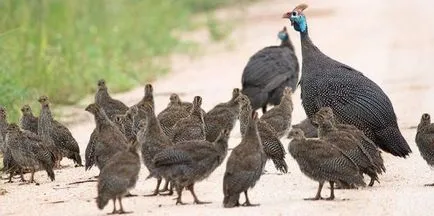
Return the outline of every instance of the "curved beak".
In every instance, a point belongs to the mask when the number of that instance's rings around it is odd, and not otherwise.
[[[290,18],[290,13],[284,13],[282,17],[283,18]]]

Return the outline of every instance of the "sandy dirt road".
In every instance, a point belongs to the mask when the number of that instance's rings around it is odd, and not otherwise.
[[[380,177],[381,183],[373,187],[356,190],[336,191],[337,201],[304,201],[303,198],[312,196],[316,193],[317,184],[301,174],[294,160],[288,154],[286,159],[291,173],[278,175],[270,162],[266,168],[270,173],[262,177],[250,194],[251,202],[260,203],[260,207],[227,209],[222,208],[222,184],[225,162],[208,179],[196,185],[198,197],[213,204],[177,206],[170,196],[124,198],[124,207],[137,215],[311,215],[434,215],[434,188],[423,187],[425,183],[434,183],[434,173],[422,159],[414,142],[415,126],[423,112],[434,112],[434,104],[427,99],[434,93],[432,69],[434,52],[434,18],[431,11],[434,6],[434,2],[429,0],[340,1],[336,0],[327,1],[311,0],[306,2],[311,6],[306,11],[311,38],[324,53],[359,70],[379,84],[392,100],[403,133],[413,151],[408,159],[396,158],[384,153],[387,172]],[[204,55],[192,60],[186,57],[173,57],[173,73],[154,82],[157,111],[163,110],[168,101],[168,92],[180,92],[185,100],[191,100],[195,94],[203,96],[204,109],[208,109],[217,103],[229,99],[232,88],[239,87],[242,70],[249,57],[260,48],[277,43],[276,33],[284,25],[289,25],[288,21],[280,18],[282,14],[296,5],[299,1],[277,0],[267,0],[250,6],[244,10],[244,21],[236,28],[230,38],[237,43],[232,50],[222,49],[217,45],[211,45]],[[111,203],[101,212],[95,205],[96,182],[70,185],[74,181],[86,180],[98,174],[96,167],[87,173],[81,168],[73,168],[71,161],[63,160],[62,164],[71,166],[61,170],[56,170],[56,182],[49,182],[44,172],[38,172],[36,178],[40,180],[41,185],[0,184],[9,192],[0,197],[0,215],[104,215],[112,209]],[[85,120],[71,127],[73,134],[79,142],[84,158],[84,150],[94,125],[92,117],[88,114]],[[150,193],[155,185],[155,179],[145,180],[148,171],[142,166],[139,181],[132,193],[141,195]],[[114,96],[130,104],[142,98],[143,87]],[[305,117],[300,101],[299,89],[294,97],[294,124]],[[241,141],[238,126],[231,134],[230,147],[237,145]],[[290,28],[290,35],[301,58],[299,35]],[[192,198],[189,192],[184,192],[184,201],[191,204]],[[282,139],[286,149],[289,140]],[[322,194],[329,193],[326,188]]]

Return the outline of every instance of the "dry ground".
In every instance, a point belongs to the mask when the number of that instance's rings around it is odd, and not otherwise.
[[[434,188],[423,187],[425,183],[434,183],[434,174],[422,159],[414,142],[415,129],[411,127],[417,125],[421,114],[434,111],[434,104],[426,99],[433,93],[431,69],[434,52],[434,18],[431,12],[434,2],[429,0],[403,0],[332,1],[309,0],[310,7],[306,11],[311,37],[318,47],[327,54],[360,70],[380,85],[391,98],[403,133],[414,153],[407,159],[396,158],[384,153],[387,171],[381,178],[381,184],[357,190],[336,191],[337,200],[310,202],[302,199],[315,195],[317,184],[301,174],[294,160],[287,154],[290,173],[278,176],[271,163],[266,168],[272,174],[264,175],[250,194],[252,202],[261,203],[261,207],[226,209],[222,208],[222,181],[225,163],[206,180],[196,185],[198,196],[203,200],[213,202],[208,205],[197,205],[175,206],[175,201],[168,197],[139,197],[124,199],[125,209],[134,211],[134,215],[150,214],[157,215],[351,215],[433,215]],[[173,57],[173,73],[154,82],[157,111],[163,110],[168,101],[168,92],[180,92],[184,99],[191,100],[195,94],[203,96],[204,107],[208,109],[217,103],[229,99],[232,87],[239,87],[242,70],[249,57],[260,48],[277,43],[276,32],[289,22],[280,18],[283,13],[295,6],[299,2],[284,0],[268,0],[250,6],[243,11],[244,22],[237,26],[231,37],[236,46],[231,50],[223,49],[221,45],[211,45],[205,54],[193,60],[187,57]],[[112,209],[111,203],[102,211],[97,210],[94,198],[96,194],[96,183],[87,183],[72,185],[68,183],[87,179],[98,174],[96,168],[87,173],[81,168],[69,167],[61,170],[56,170],[56,182],[49,182],[44,172],[37,173],[36,178],[40,180],[41,185],[0,184],[8,192],[0,198],[0,215],[104,215]],[[84,158],[84,150],[94,125],[92,117],[86,114],[85,120],[71,127],[73,134],[79,142]],[[145,180],[148,171],[142,166],[139,182],[133,193],[141,195],[149,193],[154,188],[155,180]],[[144,91],[142,87],[133,91],[115,96],[131,104],[140,99]],[[305,118],[297,90],[294,99],[295,106],[294,123]],[[237,145],[241,139],[237,127],[231,134],[230,147]],[[299,36],[290,29],[291,37],[300,55]],[[191,203],[192,199],[188,192],[184,192],[184,201]],[[70,161],[64,160],[63,165],[72,165]],[[286,149],[289,140],[282,139]],[[231,14],[227,11],[221,14]]]

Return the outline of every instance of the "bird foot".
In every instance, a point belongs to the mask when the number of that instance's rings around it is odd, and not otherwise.
[[[247,207],[253,207],[261,205],[259,204],[253,204],[249,202],[246,202],[242,204],[242,206]]]
[[[311,201],[323,200],[325,198],[319,197],[314,197],[312,198],[304,198],[304,200]]]
[[[159,193],[160,196],[170,196],[174,194],[173,191],[169,191],[168,193]]]
[[[195,199],[194,204],[199,204],[197,205],[204,204],[210,204],[211,202],[202,201],[198,200],[196,200]]]
[[[13,181],[11,180],[9,180],[3,183],[6,183],[4,184],[9,183],[13,183]]]
[[[176,204],[176,205],[180,204],[181,205],[185,205],[187,204],[183,202],[179,199],[177,199]]]
[[[158,191],[155,191],[151,194],[144,195],[142,196],[149,197],[155,196],[159,195]]]
[[[128,192],[129,193],[124,196],[127,197],[136,197],[139,195],[135,194],[132,194]]]
[[[75,164],[74,168],[75,166],[75,168],[79,167],[83,167],[83,165],[79,164]]]
[[[118,213],[116,214],[127,214],[134,213],[132,211],[128,211],[120,210],[116,212]]]
[[[434,183],[430,184],[426,184],[423,186],[430,187],[434,186]]]
[[[332,196],[327,198],[324,200],[331,201],[335,199],[335,198],[336,197]]]

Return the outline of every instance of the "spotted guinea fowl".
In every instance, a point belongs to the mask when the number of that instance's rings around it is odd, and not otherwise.
[[[267,157],[272,160],[277,170],[281,171],[283,173],[287,173],[288,168],[285,159],[285,155],[286,153],[282,144],[278,138],[277,139],[277,134],[275,130],[267,123],[259,119],[257,123],[257,126],[262,145],[263,145],[263,149]],[[245,135],[247,129],[249,124],[249,120],[252,110],[248,97],[246,95],[240,94],[240,96],[235,100],[239,101],[241,107],[239,119],[240,119],[240,131],[242,135]]]
[[[242,93],[249,97],[253,110],[261,108],[264,114],[266,112],[268,104],[277,105],[279,104],[285,87],[290,87],[295,91],[299,76],[299,66],[297,58],[295,54],[294,48],[287,32],[286,26],[278,34],[278,36],[281,41],[281,46],[270,46],[262,49],[253,55],[249,60],[244,69],[241,80],[242,84]]]
[[[193,108],[190,113],[187,117],[179,120],[173,127],[171,139],[174,144],[181,141],[196,140],[205,140],[206,136],[205,129],[205,125],[203,115],[201,111],[202,98],[199,96],[195,96],[193,102]]]
[[[334,124],[337,129],[341,131],[344,131],[350,134],[359,141],[361,145],[372,160],[372,162],[375,166],[377,174],[381,174],[387,170],[384,165],[384,161],[381,155],[381,152],[372,140],[371,140],[360,130],[356,127],[352,125],[336,123],[332,109],[328,107],[324,107],[319,110],[315,116],[316,117],[320,116],[326,120]],[[373,186],[375,178],[371,178],[371,183],[370,181],[369,186]]]
[[[330,120],[323,118],[317,113],[314,117],[313,121],[318,125],[318,132],[319,138],[339,148],[351,158],[356,164],[359,168],[361,173],[367,174],[371,179],[371,184],[375,181],[379,182],[378,177],[377,171],[382,169],[374,164],[372,158],[366,150],[361,144],[360,140],[356,139],[352,134],[346,131],[340,130],[337,129],[334,123]],[[341,185],[345,188],[353,186],[350,185]]]
[[[106,85],[106,81],[104,79],[100,79],[97,84],[98,85],[98,89],[95,95],[95,103],[102,107],[109,118],[112,121],[116,114],[123,114],[128,110],[128,106],[125,105],[125,104],[118,100],[112,98],[108,92],[108,89]]]
[[[422,157],[427,163],[429,166],[434,167],[434,125],[431,121],[430,116],[428,113],[424,113],[422,116],[417,128],[417,133],[415,139],[417,145],[419,150]],[[427,184],[424,186],[434,186],[434,182],[433,184]]]
[[[293,108],[292,95],[292,91],[290,87],[285,87],[280,103],[272,108],[272,109],[263,114],[260,119],[268,124],[274,128],[276,132],[279,139],[283,137],[284,135],[288,133],[291,125],[291,121]]]
[[[25,105],[21,108],[22,116],[20,120],[21,129],[30,131],[36,134],[38,133],[38,117],[34,116],[34,115],[30,106],[29,105]]]
[[[302,104],[307,115],[310,119],[322,107],[332,107],[337,121],[342,123],[354,125],[361,130],[378,146],[383,150],[390,153],[395,156],[404,157],[408,156],[411,150],[406,141],[403,137],[398,127],[397,120],[391,101],[379,86],[360,72],[347,65],[341,63],[329,57],[323,53],[314,45],[309,36],[306,18],[302,11],[307,8],[307,4],[301,4],[291,11],[284,14],[283,17],[289,19],[295,30],[300,32],[302,52],[302,75],[300,80]]]
[[[135,106],[131,107],[130,107],[125,114],[120,115],[120,114],[115,115],[113,122],[117,125],[122,132],[130,143],[136,141],[136,136],[133,132],[133,119],[136,112],[137,114],[137,107]]]
[[[190,191],[194,199],[194,204],[207,204],[207,202],[200,201],[195,193],[194,187],[196,183],[205,179],[223,162],[227,154],[228,148],[229,131],[223,130],[215,141],[211,143],[211,142],[204,140],[191,140],[181,142],[160,152],[154,157],[153,162],[156,169],[152,172],[150,176],[159,175],[171,180],[175,187],[178,195],[176,203],[183,205],[182,198],[182,192],[184,188]]]
[[[136,111],[132,113],[134,117],[133,122],[133,134],[137,136],[137,134],[139,130],[138,125],[140,124],[141,120],[144,120],[145,118],[145,114],[139,109],[138,108],[141,105],[147,104],[151,105],[154,110],[155,108],[155,104],[153,92],[154,92],[153,86],[150,84],[146,84],[144,90],[144,97],[136,104],[132,106],[137,108],[138,109],[132,111]],[[137,110],[137,114],[136,112]]]
[[[109,162],[110,158],[117,153],[124,150],[128,147],[127,140],[123,133],[119,129],[108,117],[105,113],[104,109],[97,104],[94,103],[87,106],[84,110],[94,115],[95,122],[96,126],[94,130],[91,135],[88,145],[86,149],[86,159],[85,168],[86,170],[90,169],[95,164],[101,171],[105,165]]]
[[[46,147],[41,137],[29,131],[22,131],[16,123],[10,123],[7,129],[7,136],[6,134],[7,145],[11,152],[12,157],[16,162],[22,169],[27,168],[31,169],[31,177],[29,182],[31,183],[35,182],[34,179],[34,173],[40,169],[44,169],[47,173],[51,181],[55,181],[55,175],[53,171],[55,160],[54,156]]]
[[[330,186],[330,196],[326,199],[331,200],[335,199],[334,191],[334,182],[342,185],[346,184],[347,185],[352,184],[360,186],[364,186],[363,176],[359,172],[358,166],[355,163],[348,155],[337,147],[323,140],[317,139],[306,139],[302,130],[300,129],[292,129],[289,133],[289,137],[293,138],[289,144],[288,150],[291,155],[296,161],[302,173],[313,180],[318,182],[319,184],[318,190],[315,197],[304,199],[307,200],[318,200],[322,199],[321,194],[322,189],[325,182],[329,180]]]
[[[9,124],[7,120],[7,113],[6,109],[2,106],[0,106],[0,149],[3,153],[5,150],[5,139],[7,131]]]
[[[139,106],[139,108],[145,115],[145,119],[141,121],[142,123],[139,131],[137,135],[137,140],[141,149],[142,156],[144,164],[151,174],[155,170],[155,166],[153,162],[154,156],[165,149],[173,145],[169,137],[165,135],[156,116],[155,117],[155,112],[151,104],[144,103]],[[149,196],[154,196],[160,194],[159,188],[162,180],[162,176],[156,175],[157,180],[157,184],[154,192]],[[167,191],[167,183],[163,190],[163,191]]]
[[[292,128],[296,128],[301,129],[304,133],[305,137],[310,138],[317,138],[318,136],[318,130],[316,126],[314,126],[309,118],[307,118],[296,124],[292,125]]]
[[[107,204],[110,199],[113,200],[113,209],[112,214],[117,214],[130,213],[124,211],[122,203],[122,197],[128,194],[128,190],[132,189],[135,186],[138,179],[138,175],[140,170],[140,158],[137,152],[137,148],[136,143],[131,143],[128,149],[121,151],[112,156],[112,157],[104,167],[101,171],[98,180],[97,191],[98,189],[98,195],[96,199],[97,205],[99,209],[103,209]],[[116,209],[116,198],[119,202],[119,210]]]
[[[230,100],[226,102],[218,104],[206,113],[204,117],[206,136],[206,140],[213,142],[218,136],[220,132],[224,129],[229,130],[227,131],[232,131],[239,116],[240,111],[240,107],[239,102],[235,100],[239,96],[240,92],[239,88],[234,88],[232,92],[232,96]]]
[[[239,205],[239,200],[240,194],[244,192],[245,198],[246,200],[243,206],[255,206],[255,204],[250,203],[248,196],[248,189],[254,187],[261,176],[265,166],[267,159],[261,143],[261,139],[258,133],[258,129],[257,124],[258,120],[257,113],[253,111],[248,118],[248,124],[240,144],[233,149],[227,161],[226,168],[223,179],[223,193],[224,195],[223,204],[225,208],[231,208]]]
[[[78,143],[72,135],[68,128],[59,122],[53,119],[50,108],[49,104],[49,100],[47,96],[41,96],[38,100],[41,105],[41,112],[40,116],[39,121],[47,121],[43,123],[48,125],[49,134],[54,143],[61,151],[63,155],[68,158],[73,160],[76,166],[83,166]]]
[[[157,117],[158,120],[162,129],[166,135],[166,136],[171,137],[172,132],[173,130],[173,126],[181,119],[185,118],[189,116],[189,112],[183,107],[180,99],[178,95],[176,94],[171,94],[170,97],[170,101],[167,107],[158,114]]]
[[[0,106],[0,152],[2,153],[3,163],[3,167],[1,171],[4,173],[9,173],[9,178],[8,183],[13,183],[12,178],[17,171],[21,171],[19,166],[15,160],[13,158],[10,150],[7,145],[6,138],[7,131],[9,124],[7,120],[7,113],[6,109],[2,106]],[[23,175],[21,173],[21,181],[24,181]]]

